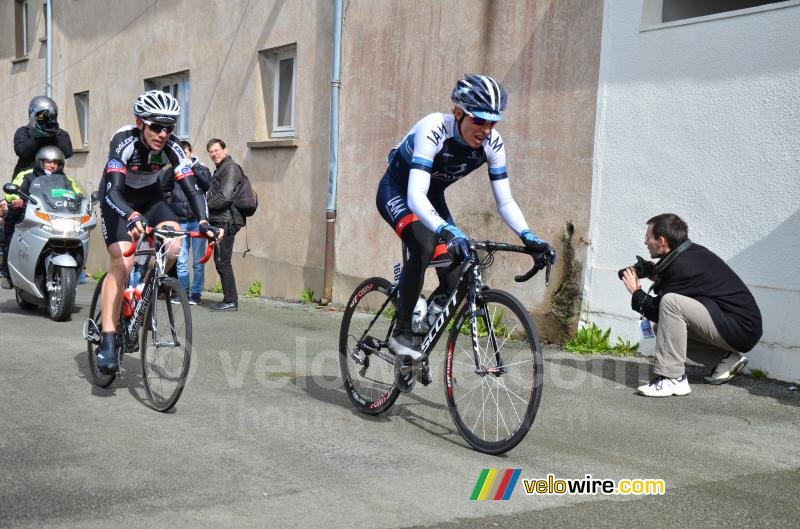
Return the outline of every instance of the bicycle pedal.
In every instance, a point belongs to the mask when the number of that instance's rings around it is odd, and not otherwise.
[[[429,367],[427,365],[417,373],[416,378],[419,382],[425,386],[430,385],[433,381],[431,372]]]
[[[404,374],[397,378],[397,386],[400,391],[404,393],[410,392],[413,388],[416,382],[416,379],[412,373],[407,373],[409,374]]]

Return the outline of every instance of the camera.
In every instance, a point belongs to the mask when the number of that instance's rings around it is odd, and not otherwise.
[[[637,255],[637,262],[633,265],[632,265],[638,278],[644,278],[648,277],[653,274],[655,268],[654,264]],[[623,277],[623,274],[627,267],[618,271],[618,276],[621,281]]]

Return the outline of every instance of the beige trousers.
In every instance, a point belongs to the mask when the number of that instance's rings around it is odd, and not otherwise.
[[[654,374],[676,379],[685,373],[685,364],[687,357],[693,361],[713,368],[730,352],[737,352],[720,335],[708,311],[698,300],[670,292],[662,297],[659,309],[659,321],[656,327],[656,361]]]

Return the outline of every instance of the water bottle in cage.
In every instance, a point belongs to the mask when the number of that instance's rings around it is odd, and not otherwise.
[[[412,325],[412,333],[417,334],[426,334],[429,328],[426,321],[426,317],[428,309],[427,300],[422,296],[420,296],[415,306],[412,316],[411,327]]]
[[[134,310],[136,302],[134,295],[135,290],[134,287],[127,287],[123,293],[123,298],[122,311],[123,317],[128,318],[132,317]]]
[[[445,305],[447,302],[447,296],[443,294],[438,295],[433,297],[427,307],[426,321],[428,328],[432,327],[434,323],[444,309]]]

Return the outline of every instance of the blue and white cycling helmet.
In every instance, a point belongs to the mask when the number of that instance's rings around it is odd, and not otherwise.
[[[149,120],[160,124],[169,125],[174,125],[178,116],[180,115],[180,106],[177,100],[171,95],[165,92],[157,90],[150,90],[140,95],[135,101],[133,105],[133,113],[136,117]]]
[[[451,94],[451,101],[474,116],[491,121],[499,121],[503,119],[501,113],[507,106],[507,93],[500,83],[490,76],[475,74],[465,74],[464,78],[458,81]]]

